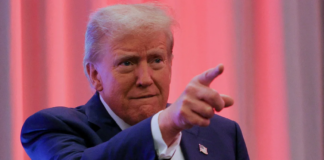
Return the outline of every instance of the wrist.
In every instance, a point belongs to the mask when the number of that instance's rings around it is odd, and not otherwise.
[[[165,110],[161,112],[158,118],[158,121],[162,136],[163,139],[168,146],[172,144],[178,137],[179,136],[182,129],[177,126],[176,125],[173,121],[171,117],[169,115],[167,110]]]

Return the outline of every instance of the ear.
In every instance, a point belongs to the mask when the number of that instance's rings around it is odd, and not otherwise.
[[[89,77],[89,80],[91,84],[97,92],[98,91],[102,91],[103,89],[101,77],[95,65],[91,63],[88,63],[86,66],[87,69],[87,73]]]

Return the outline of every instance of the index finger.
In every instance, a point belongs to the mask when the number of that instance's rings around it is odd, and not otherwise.
[[[204,85],[207,86],[209,86],[213,80],[223,72],[224,68],[223,64],[219,64],[217,67],[213,68],[210,69],[197,76],[199,82]]]

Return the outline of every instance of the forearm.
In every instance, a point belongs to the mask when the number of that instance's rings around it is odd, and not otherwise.
[[[25,123],[22,132],[21,138],[22,144],[28,154],[33,160],[56,159],[64,160],[77,159],[89,160],[102,159],[140,159],[153,159],[156,157],[150,125],[151,117],[119,133],[112,137],[107,142],[102,142],[101,138],[96,134],[97,130],[92,130],[92,129],[86,121],[79,121],[77,117],[71,118],[74,120],[63,120],[56,116],[51,115],[47,112],[42,112],[30,117]],[[67,112],[65,109],[61,111]]]

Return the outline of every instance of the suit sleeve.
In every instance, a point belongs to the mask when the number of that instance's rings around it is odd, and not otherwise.
[[[236,137],[236,160],[249,160],[249,157],[245,142],[243,136],[242,132],[238,124],[235,121]]]
[[[59,116],[54,116],[45,111],[41,111],[28,118],[25,123],[22,129],[21,140],[23,146],[32,160],[118,160],[136,159],[141,160],[145,159],[152,160],[156,158],[150,123],[152,118],[149,118],[119,133],[106,142],[99,144],[102,141],[97,137],[90,137],[96,133],[91,130],[82,130],[82,128],[89,127],[86,123],[71,114],[71,117],[76,118],[68,123]]]

